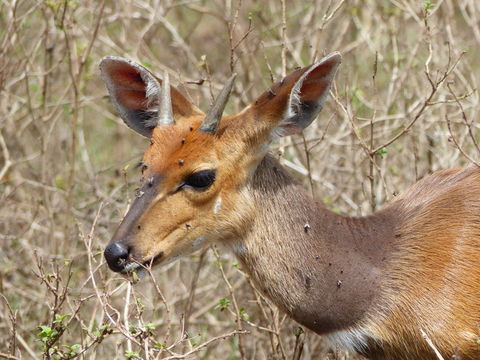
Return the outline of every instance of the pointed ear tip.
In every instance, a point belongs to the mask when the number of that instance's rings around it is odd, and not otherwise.
[[[336,62],[334,63],[340,64],[342,61],[342,56],[340,52],[336,51],[328,55],[326,60]]]
[[[99,63],[100,65],[104,64],[108,64],[114,62],[128,62],[128,60],[124,58],[116,56],[106,56],[102,58]]]
[[[121,63],[128,64],[130,63],[127,59],[115,56],[106,56],[101,59],[99,63],[99,67],[101,72],[104,73],[108,72],[108,68],[116,63]]]
[[[341,64],[342,60],[342,56],[340,52],[336,51],[327,55],[321,59],[316,64],[317,66],[322,64],[329,63],[333,63],[335,68],[336,68]]]
[[[111,59],[109,58],[111,57],[107,56],[101,59],[98,65],[101,71],[103,72],[105,68],[109,64]]]
[[[342,56],[340,52],[339,51],[335,51],[331,53],[326,57],[331,57],[336,59],[340,61],[342,60]]]
[[[99,65],[101,72],[108,72],[109,68],[110,68],[115,65],[124,65],[133,68],[137,69],[138,70],[144,67],[132,60],[123,57],[117,56],[105,56],[100,60]]]

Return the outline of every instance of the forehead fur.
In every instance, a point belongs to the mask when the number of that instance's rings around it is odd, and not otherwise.
[[[177,124],[173,126],[159,126],[154,129],[151,139],[152,143],[146,151],[144,157],[144,161],[148,164],[149,170],[158,173],[162,173],[176,169],[193,167],[198,166],[200,162],[204,162],[215,161],[215,137],[207,133],[203,133],[198,131],[201,121],[193,121],[193,122]]]

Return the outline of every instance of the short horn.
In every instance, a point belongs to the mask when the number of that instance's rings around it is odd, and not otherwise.
[[[229,79],[212,106],[204,120],[199,130],[202,132],[207,132],[215,134],[218,127],[219,122],[221,118],[230,94],[232,89],[236,74],[234,73]]]
[[[158,125],[174,125],[175,121],[173,115],[170,86],[168,73],[165,70],[162,84],[162,88],[161,92],[160,105],[158,120]]]

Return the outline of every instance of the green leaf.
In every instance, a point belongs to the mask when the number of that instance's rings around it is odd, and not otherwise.
[[[304,333],[304,331],[302,327],[299,327],[294,330],[294,335],[297,337]]]
[[[63,315],[56,314],[55,316],[55,320],[52,322],[57,323],[63,323],[63,321],[67,319],[67,318],[71,316],[71,314],[67,314]]]
[[[37,336],[42,342],[46,342],[55,338],[55,337],[58,333],[57,331],[53,329],[48,326],[42,325],[40,325],[39,328],[41,330],[37,335]]]
[[[70,346],[64,346],[68,349],[69,355],[74,355],[78,353],[81,348],[81,345],[79,344],[75,344]]]
[[[130,325],[130,329],[129,329],[131,334],[136,335],[140,333],[141,331],[138,327],[134,325]]]
[[[239,310],[240,314],[244,320],[248,321],[249,320],[249,316],[244,307],[240,307]]]
[[[45,0],[45,5],[49,7],[54,13],[56,13],[61,3],[59,2],[48,0],[46,2]]]
[[[140,357],[139,353],[137,352],[129,351],[125,351],[125,357],[128,359],[139,359]]]
[[[221,311],[225,310],[229,305],[230,304],[230,300],[227,298],[222,298],[221,300],[220,298],[218,305],[217,304],[216,309],[219,309]]]
[[[387,148],[384,147],[382,148],[378,151],[378,156],[379,154],[382,158],[385,157],[388,152]]]
[[[49,326],[41,325],[39,327],[42,331],[43,332],[48,333],[52,331],[52,330]]]
[[[432,2],[427,0],[426,2],[425,0],[423,4],[426,11],[426,12],[430,12],[435,6],[436,4]]]
[[[66,181],[64,177],[60,174],[58,174],[54,177],[54,181],[55,187],[57,187],[58,189],[65,190],[66,188]]]
[[[132,280],[133,283],[137,283],[139,280],[139,278],[136,270],[134,270],[131,272]]]

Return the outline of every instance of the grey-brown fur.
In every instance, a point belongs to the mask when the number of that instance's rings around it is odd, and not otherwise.
[[[325,333],[346,328],[361,320],[364,314],[375,302],[381,280],[380,276],[388,257],[393,237],[393,228],[387,214],[378,213],[375,217],[358,218],[348,218],[331,212],[320,203],[313,200],[300,185],[295,182],[272,156],[267,156],[257,169],[251,187],[253,198],[257,205],[255,219],[250,230],[240,244],[235,245],[235,251],[250,272],[259,287],[286,312],[299,322],[318,333]]]
[[[478,267],[467,259],[479,250],[480,223],[475,219],[480,209],[477,199],[465,193],[480,183],[480,170],[475,167],[448,170],[431,175],[420,181],[379,212],[365,217],[356,218],[335,214],[316,201],[297,183],[272,156],[268,155],[256,170],[248,192],[256,212],[251,226],[243,238],[233,244],[233,249],[259,288],[278,306],[300,323],[317,333],[346,338],[347,346],[372,359],[437,359],[426,341],[419,341],[421,330],[429,333],[445,357],[454,353],[457,346],[464,349],[460,353],[464,359],[477,359],[480,351],[475,349],[475,326],[480,326],[480,319],[476,307],[479,294],[474,285],[476,280],[468,279],[461,275],[478,273]],[[472,214],[462,219],[452,216],[466,211]],[[468,304],[470,310],[466,312],[463,303],[454,300],[460,298]]]

